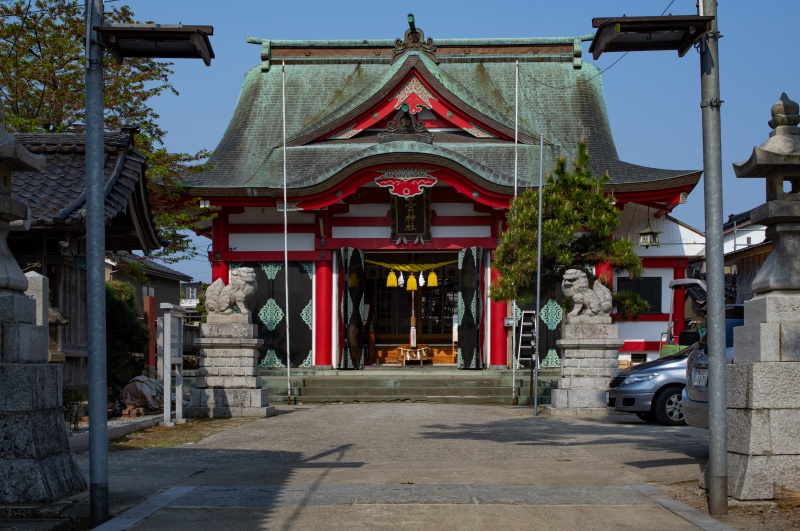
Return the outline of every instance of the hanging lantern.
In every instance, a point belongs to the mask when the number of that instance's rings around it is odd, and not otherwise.
[[[398,281],[396,275],[394,271],[390,271],[387,278],[386,287],[397,287]]]
[[[358,285],[358,277],[355,272],[351,272],[348,278],[348,286],[351,287],[357,287]]]
[[[647,227],[645,229],[638,231],[639,239],[639,246],[642,247],[648,248],[651,246],[660,247],[658,236],[662,231],[653,230],[648,221]]]
[[[428,280],[427,283],[429,287],[438,287],[438,278],[434,270],[431,270],[431,271],[428,276]]]
[[[420,288],[425,286],[425,281],[424,276],[422,271],[420,271],[419,276],[418,284]]]
[[[405,283],[404,276],[403,278],[403,273],[401,270],[400,275],[397,281],[397,285],[400,287],[403,287]]]
[[[639,246],[647,249],[651,246],[660,247],[657,235],[662,233],[662,231],[655,231],[650,225],[649,207],[648,206],[647,215],[647,224],[646,228],[637,232],[639,236]]]
[[[416,291],[417,289],[417,282],[416,278],[413,274],[409,274],[409,277],[407,283],[407,288],[406,286],[407,291]]]

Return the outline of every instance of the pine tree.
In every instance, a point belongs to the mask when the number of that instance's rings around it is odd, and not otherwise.
[[[615,272],[627,272],[633,279],[641,275],[642,266],[630,240],[612,240],[613,232],[619,223],[620,213],[611,199],[604,194],[604,188],[611,181],[607,174],[597,177],[592,174],[587,147],[582,141],[577,147],[577,155],[569,172],[567,160],[562,156],[551,174],[546,176],[542,199],[541,285],[543,295],[554,294],[566,270],[577,269],[585,271],[590,279],[595,279],[594,268],[597,264],[608,263]],[[501,275],[491,290],[492,299],[528,301],[536,296],[537,263],[538,205],[538,189],[527,189],[513,201],[507,215],[509,228],[501,236],[494,263]],[[627,316],[636,316],[640,312],[628,307],[631,303],[622,302],[626,307],[619,310]],[[603,283],[610,284],[610,278],[600,278]]]

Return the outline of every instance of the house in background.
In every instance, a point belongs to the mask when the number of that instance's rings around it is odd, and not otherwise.
[[[753,297],[752,282],[772,249],[772,242],[766,239],[765,226],[755,225],[750,222],[750,211],[735,215],[731,215],[724,225],[725,251],[725,264],[726,274],[736,275],[732,302],[741,304]]]
[[[85,138],[83,134],[65,133],[61,134],[16,134],[17,139],[31,152],[46,157],[45,169],[41,172],[13,172],[12,177],[12,197],[28,204],[30,211],[29,230],[19,225],[9,233],[8,244],[23,271],[35,271],[49,278],[51,307],[57,308],[70,322],[51,331],[51,341],[54,345],[54,355],[64,359],[64,385],[68,387],[83,387],[87,385],[86,268]],[[135,129],[130,128],[105,135],[105,246],[110,251],[152,251],[161,247],[148,198],[145,170],[145,156],[135,149],[133,141]]]
[[[137,304],[140,314],[147,325],[150,332],[150,339],[148,351],[146,355],[146,365],[151,377],[154,377],[157,365],[157,320],[163,316],[165,312],[161,307],[161,303],[168,303],[176,306],[180,305],[182,294],[181,287],[182,283],[191,281],[192,277],[175,270],[142,256],[131,253],[124,252],[114,254],[106,258],[106,281],[112,280],[126,282],[134,286],[137,298]]]
[[[185,282],[181,283],[181,297],[180,304],[182,308],[187,311],[187,321],[199,321],[200,317],[197,308],[199,304],[205,297],[204,282],[194,281],[196,282]]]

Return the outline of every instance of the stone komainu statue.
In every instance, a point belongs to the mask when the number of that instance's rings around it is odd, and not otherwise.
[[[247,301],[256,289],[256,280],[255,273],[252,268],[242,267],[232,271],[230,275],[230,282],[227,286],[219,278],[207,288],[205,299],[206,310],[209,314],[228,315],[232,313],[235,305],[242,314],[248,314]]]
[[[593,288],[589,287],[588,279],[586,273],[577,269],[570,269],[565,272],[562,282],[562,289],[565,296],[573,301],[574,306],[569,315],[573,317],[585,316],[589,317],[609,315],[612,305],[612,298],[610,290],[599,281],[595,282]]]

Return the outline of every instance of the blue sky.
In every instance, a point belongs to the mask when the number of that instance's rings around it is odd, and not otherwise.
[[[406,14],[414,13],[417,25],[430,38],[499,38],[585,35],[593,32],[591,21],[594,17],[659,15],[665,10],[674,15],[696,14],[695,0],[569,0],[529,1],[486,0],[377,2],[373,1],[299,1],[140,0],[128,2],[139,21],[214,25],[212,44],[216,57],[208,68],[200,61],[176,60],[172,80],[181,96],[166,94],[151,101],[167,133],[166,142],[170,151],[194,151],[215,148],[233,112],[245,72],[260,63],[260,46],[245,43],[247,35],[279,40],[384,39],[400,38],[407,27]],[[800,20],[800,2],[789,0],[721,0],[719,6],[721,95],[722,99],[723,217],[751,209],[765,201],[765,188],[763,179],[736,180],[730,163],[748,158],[753,147],[768,139],[770,107],[783,93],[800,102],[800,71],[796,63],[798,40],[794,28]],[[606,70],[603,75],[607,107],[618,152],[623,161],[667,169],[702,169],[702,145],[699,54],[693,50],[680,59],[675,52],[608,53],[593,62],[586,42],[583,58]],[[703,231],[705,229],[702,179],[687,203],[675,209],[673,216]],[[202,259],[172,266],[200,280],[210,281],[210,266]],[[204,251],[211,240],[201,239],[199,244]]]

